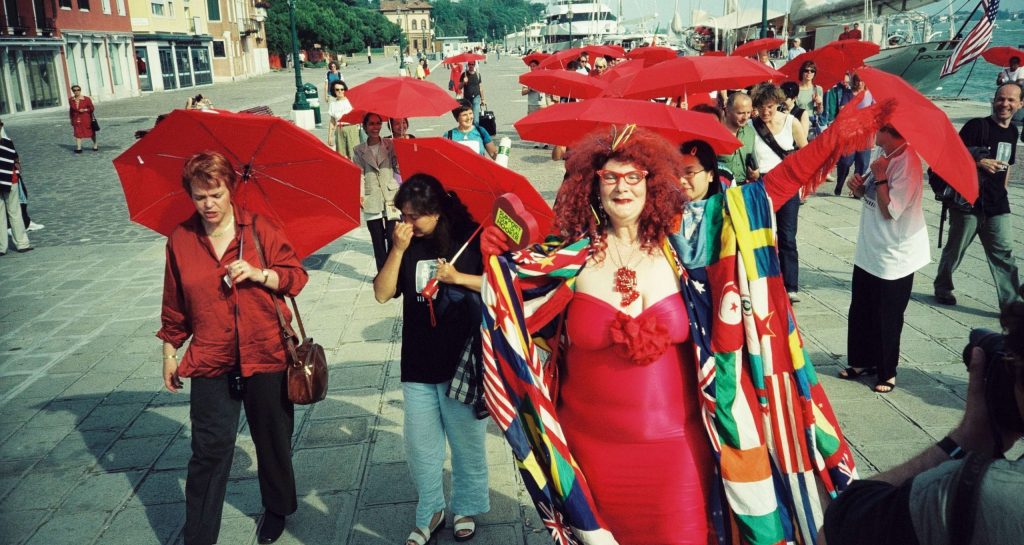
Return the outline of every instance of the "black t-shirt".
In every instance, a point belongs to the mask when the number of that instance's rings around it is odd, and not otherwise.
[[[471,73],[467,71],[462,75],[463,89],[463,94],[466,99],[471,99],[480,95],[480,86],[482,82],[482,78],[479,73],[480,72]]]
[[[441,283],[439,292],[433,303],[437,326],[432,326],[428,302],[420,293],[427,282],[436,275],[438,257],[444,257],[450,260],[478,226],[472,224],[453,237],[455,241],[447,255],[442,256],[433,240],[415,236],[403,256],[398,277],[398,292],[403,298],[403,323],[401,361],[401,381],[434,384],[446,382],[452,379],[466,340],[478,333],[481,323],[481,311],[478,294],[462,287]],[[480,275],[484,271],[478,236],[474,238],[455,264],[457,270],[467,274]]]
[[[959,133],[962,140],[967,147],[978,147],[985,146],[989,148],[988,158],[997,158],[997,145],[1001,142],[1009,143],[1011,152],[1009,164],[1014,164],[1015,160],[1016,144],[1019,137],[1019,130],[1012,124],[1005,128],[1001,127],[989,117],[972,119],[963,126]],[[979,169],[979,198],[974,206],[987,216],[1006,214],[1010,212],[1008,197],[1005,184],[1006,175],[1005,171],[994,174],[989,174]],[[988,133],[987,141],[983,138],[985,129]],[[982,125],[987,123],[987,129]]]

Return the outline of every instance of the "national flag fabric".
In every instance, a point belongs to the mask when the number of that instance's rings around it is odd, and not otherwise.
[[[973,61],[984,52],[990,43],[999,6],[999,0],[981,0],[980,7],[982,14],[981,18],[968,34],[961,40],[943,66],[939,77],[946,77],[956,72],[963,66]]]
[[[719,545],[817,544],[825,504],[856,478],[853,458],[807,354],[779,272],[771,203],[763,181],[735,187],[708,199],[701,234],[710,258],[706,267],[682,268],[679,249],[665,244],[663,251],[680,278],[681,295],[687,306],[702,417],[716,463],[710,468],[717,480],[708,492],[709,522]],[[567,243],[554,239],[514,254],[489,257],[485,262],[483,337],[486,399],[493,416],[511,446],[526,488],[555,544],[610,544],[616,541],[597,508],[584,474],[567,444],[555,408],[558,384],[551,372],[557,366],[556,355],[544,362],[539,337],[547,337],[547,347],[564,348],[557,323],[573,294],[576,277],[592,251],[588,239]]]

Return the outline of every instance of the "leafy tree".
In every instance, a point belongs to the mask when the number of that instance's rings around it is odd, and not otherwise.
[[[376,47],[397,42],[401,32],[398,26],[390,22],[378,11],[367,8],[362,0],[296,0],[296,27],[300,49],[312,49],[315,44],[320,44],[324,49],[345,54],[355,53],[364,50],[368,44]],[[272,2],[265,22],[269,50],[279,54],[287,54],[291,52],[289,12],[287,2]]]
[[[439,36],[447,36],[465,35],[471,40],[476,41],[492,36],[496,37],[523,27],[524,23],[540,20],[544,5],[526,0],[480,0],[457,2],[450,0],[434,0],[432,13]]]

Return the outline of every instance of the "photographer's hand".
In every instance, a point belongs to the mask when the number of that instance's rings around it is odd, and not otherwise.
[[[966,407],[961,423],[954,430],[950,432],[949,437],[955,441],[967,452],[979,452],[991,457],[1003,454],[998,452],[988,409],[985,399],[985,367],[990,363],[986,361],[984,350],[978,347],[974,347],[971,354],[971,360],[968,367],[969,377]],[[1018,438],[1015,434],[1004,432],[1001,441],[1005,448],[1010,448]]]

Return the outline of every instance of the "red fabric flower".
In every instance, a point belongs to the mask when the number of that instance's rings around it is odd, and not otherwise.
[[[610,334],[613,343],[622,354],[638,365],[649,365],[660,357],[668,348],[671,344],[667,328],[658,321],[655,317],[642,315],[636,318],[622,312],[618,312],[611,326]]]

